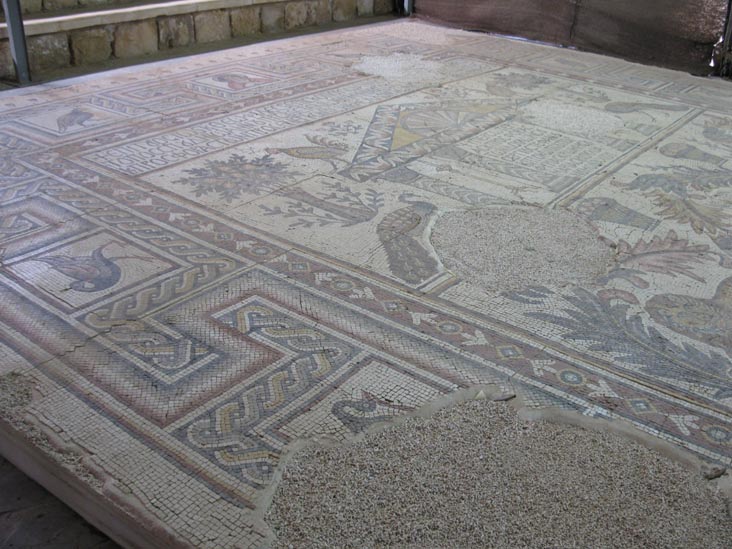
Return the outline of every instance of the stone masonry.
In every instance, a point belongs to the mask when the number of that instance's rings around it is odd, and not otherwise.
[[[31,70],[34,75],[73,66],[91,66],[115,59],[135,59],[154,54],[159,51],[258,35],[276,33],[335,22],[346,22],[361,17],[390,14],[394,9],[394,0],[295,0],[288,2],[277,2],[166,16],[147,15],[145,6],[139,8],[140,20],[79,28],[73,30],[34,35],[27,31]],[[24,10],[29,13],[45,10],[55,10],[88,5],[73,0],[35,0],[23,3]],[[0,78],[13,79],[14,71],[8,40],[3,38],[0,42]],[[119,4],[115,1],[104,4]]]

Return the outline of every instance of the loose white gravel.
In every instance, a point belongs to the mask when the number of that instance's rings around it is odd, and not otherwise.
[[[533,207],[501,207],[448,212],[438,219],[431,235],[431,242],[445,266],[456,275],[489,291],[498,292],[521,289],[532,285],[561,286],[569,284],[587,285],[606,272],[615,259],[614,250],[600,238],[591,225],[581,216],[563,209],[544,209]]]
[[[299,452],[286,467],[266,518],[277,534],[276,548],[338,547],[345,548],[397,547],[402,548],[520,548],[616,548],[732,548],[732,527],[723,496],[714,493],[702,476],[636,443],[616,435],[571,426],[521,420],[509,404],[473,401],[436,412],[430,419],[414,418],[382,431],[371,433],[357,443],[326,448],[313,446]]]

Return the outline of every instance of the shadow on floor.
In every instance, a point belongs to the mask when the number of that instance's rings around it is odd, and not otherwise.
[[[36,548],[53,549],[71,548],[118,549],[117,545],[54,496],[28,477],[9,462],[0,456],[0,548]]]

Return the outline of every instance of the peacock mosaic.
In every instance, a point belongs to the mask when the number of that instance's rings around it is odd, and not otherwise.
[[[491,383],[520,394],[529,407],[557,407],[629,424],[716,463],[732,465],[732,101],[728,84],[583,53],[446,29],[420,34],[421,23],[400,21],[252,46],[0,95],[0,374],[19,373],[32,379],[38,390],[25,416],[80,449],[103,482],[102,494],[137,519],[143,532],[165,532],[175,544],[202,547],[260,547],[271,538],[261,517],[282,459],[298,441],[315,437],[342,440],[464,388]],[[585,218],[617,257],[605,274],[587,286],[529,287],[510,292],[491,292],[458,278],[443,266],[428,237],[435,221],[443,212],[505,207],[566,208]],[[365,55],[385,63],[408,54],[441,69],[430,75],[375,76],[356,68]]]

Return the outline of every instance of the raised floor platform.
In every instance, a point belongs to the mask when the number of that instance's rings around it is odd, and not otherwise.
[[[261,44],[0,93],[0,451],[122,545],[149,547],[262,547],[272,539],[264,517],[285,458],[308,440],[349,441],[367,429],[471,388],[486,387],[515,395],[527,413],[559,413],[600,419],[652,445],[726,468],[732,463],[732,225],[732,128],[730,83],[558,48],[400,21]],[[459,277],[445,265],[431,235],[437,219],[447,212],[568,210],[614,259],[588,283],[563,279],[501,288]],[[494,230],[516,234],[517,254],[536,253],[509,214]],[[462,244],[481,258],[484,243],[465,233]],[[571,271],[579,257],[555,257]],[[508,261],[500,275],[526,263]]]

